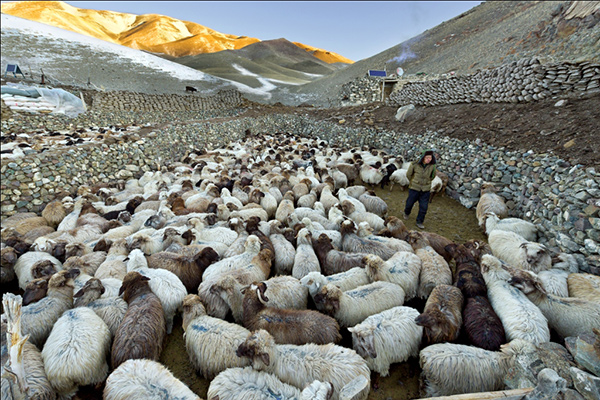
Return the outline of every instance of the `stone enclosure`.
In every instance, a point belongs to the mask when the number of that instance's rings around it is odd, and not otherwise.
[[[578,165],[572,166],[552,155],[514,152],[480,143],[460,141],[431,132],[419,137],[396,132],[378,132],[370,128],[358,129],[296,115],[276,114],[253,118],[234,118],[244,100],[235,92],[226,92],[212,98],[202,98],[197,95],[144,95],[136,93],[110,92],[93,94],[92,108],[85,115],[73,119],[52,117],[55,128],[74,128],[99,120],[127,121],[134,112],[137,123],[163,124],[143,134],[126,135],[111,143],[101,142],[32,154],[13,160],[2,159],[1,174],[2,218],[18,212],[31,211],[38,212],[59,194],[76,194],[78,186],[138,177],[145,172],[181,160],[194,149],[215,148],[244,137],[249,131],[253,134],[284,132],[327,140],[332,145],[349,147],[365,145],[383,149],[391,154],[404,156],[408,161],[414,157],[413,150],[431,146],[444,155],[439,164],[439,169],[447,173],[451,179],[446,193],[470,209],[477,204],[482,182],[493,182],[500,188],[499,194],[506,199],[511,216],[523,218],[539,224],[543,237],[540,241],[556,252],[561,251],[574,254],[582,271],[600,274],[600,171]],[[446,104],[461,101],[534,101],[538,98],[571,91],[597,92],[600,75],[599,66],[587,63],[560,64],[552,68],[528,60],[469,76],[406,84],[392,93],[389,100],[399,105],[412,103],[420,105]],[[521,71],[518,76],[506,77],[510,69]],[[14,114],[14,119],[28,118]]]

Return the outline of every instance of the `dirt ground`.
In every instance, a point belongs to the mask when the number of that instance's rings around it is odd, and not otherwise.
[[[415,113],[408,117],[402,124],[394,119],[398,107],[378,103],[333,109],[317,109],[308,107],[256,106],[249,110],[245,115],[254,115],[270,112],[286,112],[300,114],[307,114],[313,117],[338,123],[342,120],[350,126],[370,126],[381,131],[396,131],[418,135],[430,130],[436,131],[443,135],[464,140],[474,140],[479,139],[490,145],[525,152],[532,149],[536,154],[551,153],[573,165],[580,164],[600,170],[600,131],[599,127],[600,115],[600,95],[596,94],[586,98],[568,98],[563,106],[555,106],[559,99],[549,99],[542,101],[527,103],[482,103],[460,104],[431,107],[417,107]]]

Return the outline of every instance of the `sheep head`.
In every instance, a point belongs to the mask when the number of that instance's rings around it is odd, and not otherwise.
[[[272,336],[264,329],[261,329],[257,331],[251,332],[244,342],[241,343],[236,351],[236,355],[239,357],[246,357],[252,360],[254,368],[260,370],[270,365],[270,353],[275,346],[275,342]]]
[[[68,286],[72,288],[74,287],[73,279],[77,277],[80,273],[79,269],[74,268],[67,270],[62,270],[56,273],[50,278],[48,287],[63,287]]]
[[[326,252],[330,251],[334,248],[331,239],[327,234],[323,233],[321,233],[317,239],[315,243],[317,248],[319,248]]]
[[[124,300],[128,302],[129,300],[144,289],[150,290],[149,288],[148,281],[150,281],[150,278],[143,275],[136,271],[129,271],[123,279],[123,282],[119,290],[119,296],[122,296]]]
[[[28,282],[24,291],[23,296],[22,305],[25,306],[29,304],[33,303],[45,297],[47,293],[48,287],[48,277],[44,278],[38,278]]]
[[[356,232],[356,227],[353,221],[349,220],[345,220],[341,225],[340,229],[340,233],[343,235]]]
[[[420,232],[416,231],[410,231],[407,236],[406,241],[412,246],[414,250],[421,249],[428,247],[430,247],[430,244],[426,237]]]
[[[464,243],[465,248],[468,249],[475,259],[479,261],[483,255],[487,254],[491,255],[492,253],[490,246],[486,242],[479,240],[474,239]]]
[[[512,271],[512,277],[508,281],[509,284],[516,287],[520,290],[527,295],[528,294],[536,292],[540,292],[543,294],[547,293],[543,286],[542,282],[533,272],[524,270],[514,269]]]
[[[332,284],[327,284],[322,286],[314,297],[313,299],[316,304],[320,305],[323,311],[324,312],[330,315],[335,315],[339,311],[340,307],[340,299],[342,292],[340,288]]]
[[[526,256],[527,263],[531,266],[535,266],[539,269],[547,269],[551,268],[551,258],[549,255],[548,249],[542,244],[529,242],[525,242],[520,245],[520,248],[524,249]]]
[[[219,260],[219,256],[217,252],[211,247],[206,247],[200,251],[195,257],[195,261],[198,266],[202,271],[215,262]]]
[[[343,200],[341,203],[341,205],[344,215],[348,216],[349,215],[356,211],[355,205],[351,202],[347,200]]]
[[[66,244],[65,249],[65,259],[67,259],[74,256],[81,256],[85,254],[89,253],[90,248],[83,243],[77,242],[75,243],[70,243]]]
[[[380,257],[373,254],[369,254],[363,257],[363,262],[368,275],[372,277],[376,281],[380,271],[383,266],[385,261]]]
[[[56,273],[57,269],[55,265],[52,261],[48,260],[42,260],[35,262],[32,266],[31,270],[31,274],[34,279],[40,278],[49,277]]]
[[[297,238],[297,243],[298,245],[303,244],[307,244],[312,245],[312,235],[308,229],[306,228],[302,228],[298,233],[296,236]]]
[[[244,249],[245,247],[245,252],[250,252],[258,254],[260,251],[261,246],[261,242],[259,238],[255,235],[249,235],[245,242]]]
[[[18,255],[16,250],[12,247],[6,247],[1,249],[1,253],[0,258],[2,267],[10,267],[14,266],[18,258]]]
[[[374,338],[373,333],[375,330],[375,326],[356,326],[346,328],[352,333],[353,347],[360,356],[364,358],[376,358],[377,354],[374,342]]]

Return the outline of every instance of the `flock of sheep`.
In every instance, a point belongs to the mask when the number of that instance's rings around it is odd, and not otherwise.
[[[409,231],[400,219],[388,214],[387,204],[368,187],[397,183],[406,186],[400,176],[407,163],[371,148],[333,149],[324,141],[280,134],[252,137],[203,154],[191,154],[168,168],[114,185],[81,186],[75,199],[69,196],[50,202],[40,214],[21,212],[2,221],[1,283],[17,282],[24,295],[3,295],[2,346],[2,399],[18,398],[19,392],[38,399],[71,398],[83,385],[98,385],[105,399],[199,398],[158,361],[166,335],[171,333],[176,315],[182,315],[186,351],[198,374],[209,380],[208,399],[366,399],[378,376],[387,376],[391,365],[419,356],[425,396],[438,396],[504,389],[504,377],[517,356],[550,339],[551,329],[561,338],[589,333],[600,326],[600,277],[579,272],[575,259],[567,254],[553,255],[537,241],[536,225],[517,218],[507,218],[507,207],[492,185],[484,185],[476,215],[489,240],[458,243],[428,231]],[[352,348],[340,345],[345,328],[352,338]],[[404,304],[413,299],[426,302],[422,311]],[[442,191],[447,182],[442,175],[431,192]]]

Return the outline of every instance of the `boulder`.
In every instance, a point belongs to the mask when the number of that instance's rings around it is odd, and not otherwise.
[[[566,347],[573,356],[578,366],[600,377],[600,335],[600,331],[597,331],[599,334],[588,334],[575,337],[567,337],[565,340]]]
[[[414,104],[410,104],[399,108],[395,116],[395,119],[400,122],[404,122],[409,116],[415,112],[415,108]]]

